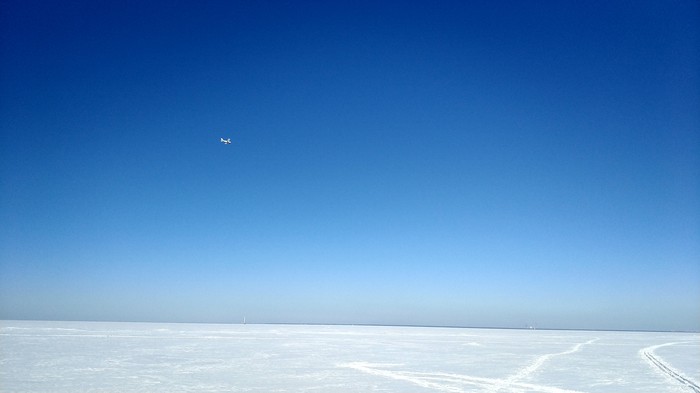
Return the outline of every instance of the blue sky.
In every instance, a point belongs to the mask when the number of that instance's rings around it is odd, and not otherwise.
[[[700,324],[700,31],[697,2],[490,2],[395,3],[391,2],[127,2],[123,3],[6,1],[2,5],[0,52],[0,319],[26,319],[227,322],[302,322],[623,329],[699,330]],[[219,144],[219,137],[231,137],[232,145]]]

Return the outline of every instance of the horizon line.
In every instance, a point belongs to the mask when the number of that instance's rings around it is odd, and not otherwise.
[[[124,320],[120,321],[110,320],[89,320],[67,319],[62,320],[40,319],[4,319],[0,318],[0,321],[24,321],[47,322],[74,322],[117,323],[139,323],[162,324],[175,324],[230,325],[280,325],[303,326],[356,326],[379,327],[398,327],[421,328],[471,329],[502,330],[526,330],[559,331],[614,332],[683,333],[700,333],[700,330],[669,330],[647,329],[616,329],[594,328],[564,328],[542,327],[521,327],[487,326],[449,325],[396,324],[368,323],[336,323],[314,322],[215,322],[189,321],[138,321]]]

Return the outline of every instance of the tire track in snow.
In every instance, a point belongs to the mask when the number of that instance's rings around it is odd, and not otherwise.
[[[675,370],[669,365],[659,358],[655,356],[654,351],[658,348],[678,344],[680,342],[672,342],[648,347],[643,349],[639,352],[642,357],[669,377],[688,387],[696,393],[700,393],[700,386],[683,375],[678,371]]]

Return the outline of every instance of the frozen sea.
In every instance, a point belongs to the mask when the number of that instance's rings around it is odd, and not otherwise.
[[[591,392],[700,393],[700,334],[691,333],[515,330],[452,328],[354,326],[172,324],[25,321],[0,321],[0,392],[11,392],[390,392],[539,392],[550,393]]]

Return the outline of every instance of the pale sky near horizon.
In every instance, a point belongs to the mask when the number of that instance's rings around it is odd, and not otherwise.
[[[0,10],[0,319],[228,322],[298,322],[665,330],[700,330],[700,6],[698,2],[489,2],[156,2],[55,2],[10,0]],[[219,137],[231,138],[232,145],[220,144]]]

